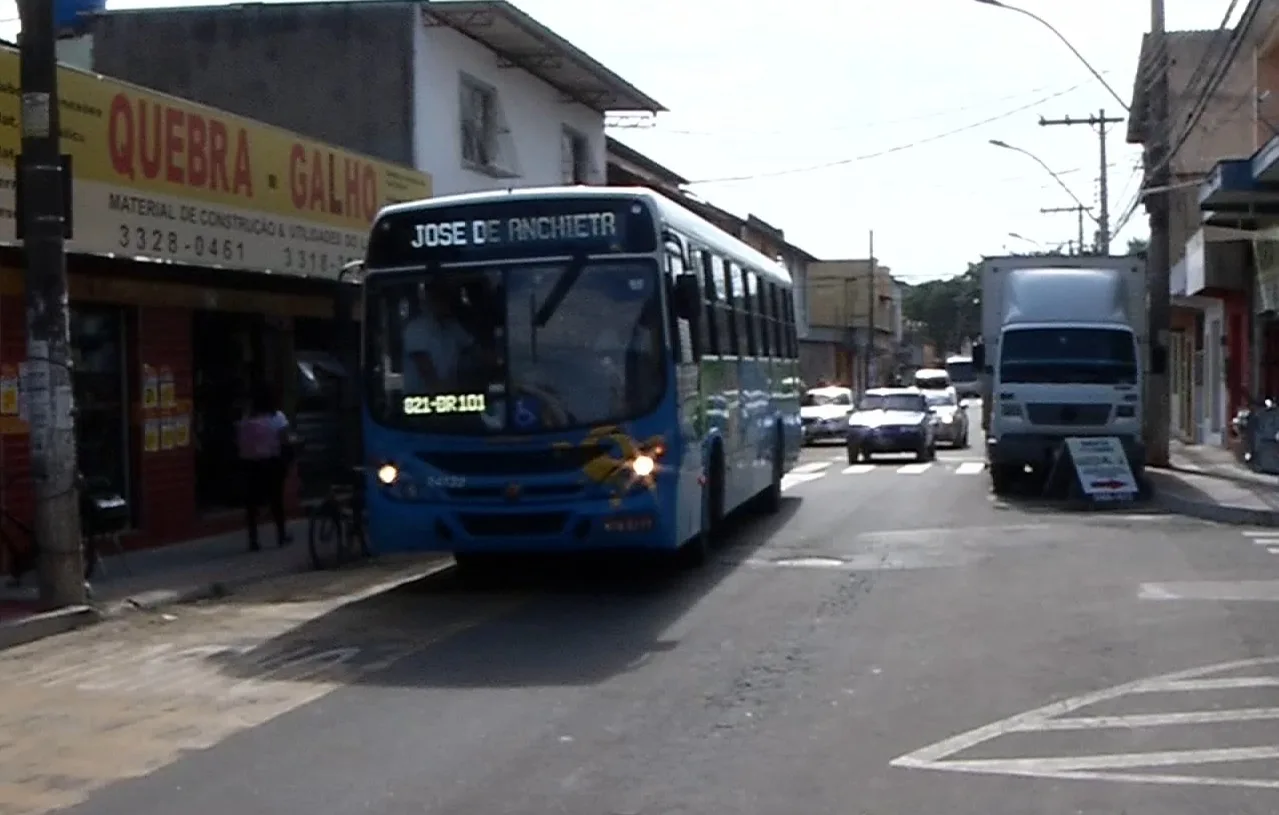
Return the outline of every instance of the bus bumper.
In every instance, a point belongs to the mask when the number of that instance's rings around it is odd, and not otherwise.
[[[672,511],[658,512],[659,502],[653,494],[629,495],[616,505],[607,499],[555,504],[512,506],[438,504],[398,501],[379,494],[369,496],[369,542],[374,553],[443,552],[587,552],[620,549],[676,549],[675,517]]]

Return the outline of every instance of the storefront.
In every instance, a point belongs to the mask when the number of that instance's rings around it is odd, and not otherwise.
[[[330,332],[336,276],[343,263],[362,254],[369,223],[381,205],[430,195],[429,177],[234,116],[70,69],[61,69],[64,143],[73,166],[72,226],[67,258],[78,466],[84,475],[126,499],[132,519],[126,547],[156,546],[233,529],[243,523],[233,430],[252,382],[277,392],[288,415],[297,413],[299,366],[295,340],[301,325],[310,345]],[[21,251],[14,232],[13,163],[0,157],[0,503],[17,519],[29,519],[32,512],[24,382],[27,355]],[[17,56],[0,47],[0,78],[17,87]],[[16,153],[16,130],[0,136],[0,156]],[[163,120],[166,135],[158,141],[142,123]],[[17,97],[10,97],[0,110],[16,116]]]
[[[1230,386],[1226,420],[1252,402],[1279,394],[1279,263],[1279,139],[1274,139],[1250,158],[1221,161],[1201,188],[1199,202],[1204,214],[1205,230],[1216,230],[1223,245],[1237,253],[1227,272],[1219,273],[1215,281],[1222,288],[1224,339],[1208,349],[1221,348],[1223,373]]]

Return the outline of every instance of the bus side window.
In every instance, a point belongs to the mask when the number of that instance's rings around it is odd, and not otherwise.
[[[734,311],[737,334],[736,343],[738,355],[744,357],[755,357],[755,347],[749,301],[746,284],[747,271],[734,263],[731,267],[732,304]]]
[[[737,327],[731,303],[730,279],[731,275],[731,264],[718,256],[714,256],[712,272],[715,281],[717,306],[719,319],[719,343],[720,353],[728,356],[735,355],[739,352]]]
[[[719,346],[718,326],[720,315],[716,306],[716,294],[715,283],[711,271],[713,257],[709,251],[703,250],[696,255],[700,258],[703,287],[703,294],[704,312],[699,329],[699,335],[703,354],[719,355],[722,351]]]
[[[788,358],[793,360],[798,358],[798,341],[796,333],[793,291],[787,290],[783,292],[786,342],[786,354]]]
[[[767,280],[759,280],[756,299],[758,318],[758,332],[761,357],[772,357],[775,350],[772,345],[772,319],[773,313],[770,294],[772,284]]]
[[[786,357],[784,338],[785,334],[785,314],[783,306],[783,290],[774,284],[769,283],[769,292],[772,303],[772,317],[771,326],[773,334],[773,347],[775,355],[779,357]]]

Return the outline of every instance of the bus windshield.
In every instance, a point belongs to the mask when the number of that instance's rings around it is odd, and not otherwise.
[[[366,360],[369,411],[377,422],[419,431],[468,434],[525,434],[626,420],[652,410],[665,393],[665,366],[659,271],[655,260],[629,260],[494,264],[460,270],[373,273],[366,277]]]

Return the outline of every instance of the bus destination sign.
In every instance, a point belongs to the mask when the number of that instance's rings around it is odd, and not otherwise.
[[[370,266],[389,266],[423,261],[452,262],[518,257],[655,251],[657,244],[655,223],[646,205],[633,199],[592,197],[583,199],[522,199],[449,208],[408,208],[383,215],[374,228],[369,245]]]
[[[459,220],[416,224],[410,245],[412,249],[431,249],[450,246],[512,244],[554,241],[615,241],[618,237],[617,217],[614,212],[595,212],[567,215],[515,217],[504,220],[498,219]]]

